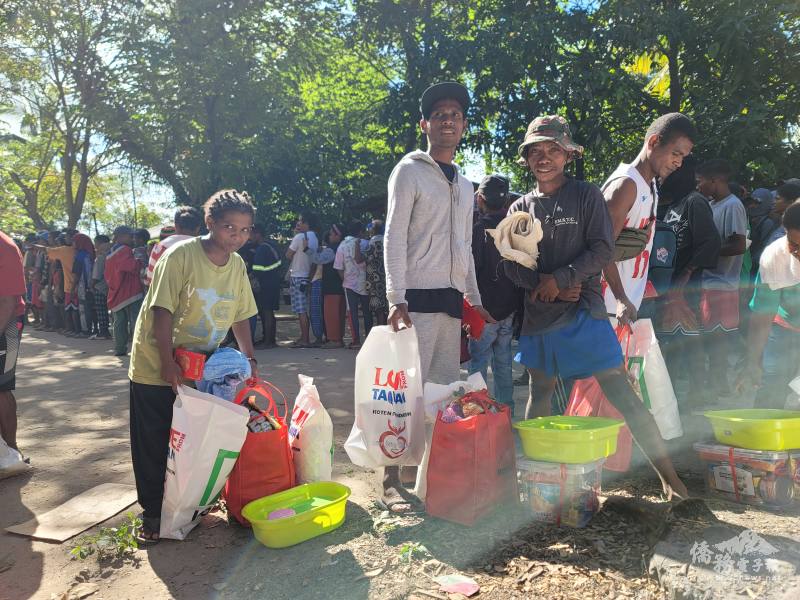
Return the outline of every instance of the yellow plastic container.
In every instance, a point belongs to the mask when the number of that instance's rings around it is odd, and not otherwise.
[[[519,432],[525,456],[536,460],[572,464],[587,463],[610,456],[616,452],[618,434],[624,422],[620,420],[600,417],[553,416],[526,420],[513,425]]]
[[[284,491],[252,501],[243,507],[242,514],[251,524],[256,539],[265,546],[272,548],[281,548],[291,546],[336,529],[344,522],[346,503],[352,491],[346,486],[333,482],[316,482],[298,486]],[[271,512],[292,508],[297,514],[282,518],[268,519]]]
[[[707,411],[703,414],[709,419],[716,438],[721,444],[747,449],[758,450],[779,451],[800,448],[800,411],[791,411],[775,409],[737,409],[733,410]]]

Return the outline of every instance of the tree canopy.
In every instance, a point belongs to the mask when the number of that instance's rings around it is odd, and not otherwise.
[[[83,214],[92,190],[104,187],[110,201],[117,187],[106,170],[117,162],[132,166],[142,178],[170,186],[178,203],[199,204],[223,186],[249,190],[259,205],[258,219],[274,231],[284,227],[298,208],[315,210],[328,220],[358,218],[383,211],[387,176],[401,155],[424,144],[418,127],[420,94],[432,82],[453,78],[468,86],[474,99],[460,158],[512,176],[517,190],[530,185],[513,160],[528,121],[540,114],[561,114],[569,120],[575,137],[587,150],[579,174],[598,182],[620,161],[634,157],[649,122],[664,112],[681,111],[694,118],[701,134],[695,152],[702,158],[725,157],[734,164],[737,179],[751,185],[774,185],[776,179],[798,175],[800,111],[800,4],[781,0],[502,0],[344,0],[281,2],[273,0],[11,0],[0,5],[0,104],[21,113],[26,134],[0,128],[0,200],[4,228],[12,221],[40,227],[60,219],[74,225]]]

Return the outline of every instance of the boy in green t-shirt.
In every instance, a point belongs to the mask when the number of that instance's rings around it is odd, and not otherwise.
[[[767,246],[761,256],[760,269],[755,282],[755,289],[750,305],[752,313],[748,336],[748,366],[739,376],[737,388],[741,389],[750,384],[758,387],[755,403],[756,408],[783,408],[789,391],[788,384],[797,375],[800,362],[800,199],[787,209],[783,216],[783,225],[787,236],[778,239]]]
[[[169,434],[172,418],[172,407],[178,384],[182,382],[181,367],[176,363],[173,352],[177,347],[208,354],[216,350],[231,328],[241,350],[249,359],[254,378],[257,374],[249,321],[257,310],[243,259],[236,252],[248,240],[255,210],[247,193],[234,190],[224,190],[214,194],[204,205],[208,235],[179,242],[168,249],[156,265],[151,285],[144,299],[135,330],[129,371],[130,385],[130,430],[133,465],[139,503],[144,510],[140,542],[151,543],[158,540]]]

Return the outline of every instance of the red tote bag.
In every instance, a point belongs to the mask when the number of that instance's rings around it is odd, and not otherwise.
[[[568,416],[583,416],[606,417],[625,421],[622,415],[608,400],[594,376],[578,381],[574,384],[570,399],[564,414]],[[617,451],[606,459],[603,468],[617,472],[625,472],[629,469],[632,455],[632,435],[627,425],[623,425],[618,434]],[[629,330],[620,324],[616,331],[620,342]],[[630,339],[630,333],[628,333],[625,355],[625,364],[628,365],[628,355]]]
[[[236,404],[242,404],[248,396],[255,395],[264,398],[268,403],[268,408],[263,412],[274,418],[281,425],[280,429],[262,432],[248,432],[237,461],[227,481],[223,495],[226,501],[228,511],[244,526],[250,527],[250,523],[242,516],[241,511],[246,504],[259,498],[291,488],[296,484],[293,459],[288,440],[288,426],[286,420],[288,409],[286,398],[280,390],[269,382],[250,380],[247,384],[237,395],[235,400]],[[283,397],[284,409],[283,417],[278,415],[273,397],[273,391],[277,392]]]
[[[509,408],[490,400],[472,399],[484,406],[486,412],[451,423],[441,421],[441,411],[437,416],[433,431],[427,475],[426,512],[430,515],[469,526],[502,503],[518,499],[516,473],[515,450]],[[497,407],[499,412],[493,413],[487,409],[491,405]]]

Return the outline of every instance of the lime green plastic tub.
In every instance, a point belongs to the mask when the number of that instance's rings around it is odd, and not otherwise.
[[[800,411],[791,411],[775,409],[738,409],[734,410],[707,411],[703,414],[709,419],[716,438],[721,444],[740,448],[756,450],[779,451],[800,448]]]
[[[535,460],[573,464],[586,463],[610,456],[616,452],[618,433],[624,422],[620,420],[600,417],[553,416],[526,420],[513,425],[519,432],[525,456]]]
[[[284,491],[252,501],[243,507],[242,514],[251,524],[256,539],[265,546],[272,548],[281,548],[294,545],[336,529],[344,522],[346,503],[352,491],[346,486],[333,482],[316,482],[298,486]],[[291,508],[296,514],[282,518],[268,519],[271,512]]]

